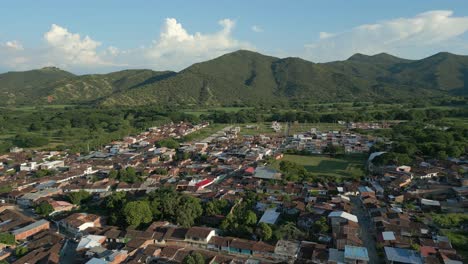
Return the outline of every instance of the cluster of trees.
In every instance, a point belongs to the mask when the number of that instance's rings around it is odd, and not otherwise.
[[[34,174],[34,177],[39,178],[45,177],[48,176],[52,176],[56,174],[57,172],[56,170],[40,169],[41,170],[37,170]]]
[[[45,201],[43,201],[41,202],[35,206],[35,212],[40,215],[44,217],[46,217],[51,214],[54,210],[52,206],[49,202]]]
[[[218,199],[206,203],[204,206],[204,215],[208,216],[223,215],[227,215],[230,210],[231,206],[229,202],[227,200],[223,199]]]
[[[29,133],[26,133],[22,134],[17,134],[13,140],[13,143],[15,146],[28,148],[33,147],[40,147],[45,145],[49,143],[49,142],[48,138],[35,134]]]
[[[238,201],[234,206],[235,206],[231,213],[222,221],[220,227],[225,233],[230,235],[252,239],[254,234],[257,239],[266,241],[271,239],[273,235],[273,230],[271,225],[265,223],[261,223],[257,225],[258,219],[256,213],[252,210],[255,204],[258,200],[258,197],[253,193],[248,192],[242,201]]]
[[[81,204],[86,202],[89,201],[92,196],[90,193],[83,190],[81,190],[77,192],[71,192],[67,194],[67,197],[70,202],[75,205],[81,205]]]
[[[280,171],[282,172],[286,181],[300,182],[309,179],[310,174],[304,167],[304,166],[297,164],[297,163],[285,160],[282,160],[279,164]]]
[[[457,213],[451,213],[447,214],[432,214],[431,216],[433,221],[439,226],[443,228],[458,228],[465,225],[468,225],[468,216],[467,214]]]
[[[306,122],[313,123],[321,122],[326,123],[335,123],[338,121],[374,121],[397,120],[424,121],[441,119],[445,117],[462,117],[468,115],[468,110],[464,108],[457,108],[441,109],[437,108],[417,109],[411,109],[407,110],[398,108],[383,110],[378,110],[370,111],[364,107],[357,112],[356,109],[346,110],[337,107],[330,109],[312,109],[307,111],[295,109],[284,111],[268,109],[243,109],[236,112],[230,111],[214,111],[210,113],[201,115],[200,118],[204,120],[210,120],[216,123],[251,123],[267,121],[293,122],[297,121],[302,123]]]
[[[81,106],[76,107],[56,108],[45,108],[39,107],[33,111],[5,109],[0,113],[0,134],[18,134],[13,138],[0,140],[0,152],[5,152],[13,145],[21,147],[42,147],[47,145],[51,136],[65,142],[60,147],[82,152],[95,149],[106,143],[143,130],[149,127],[172,122],[187,121],[196,123],[200,122],[200,118],[196,115],[181,113],[176,110],[153,107],[115,108],[101,108]]]
[[[466,153],[468,146],[468,126],[454,122],[445,123],[436,123],[436,125],[428,125],[427,123],[411,122],[405,122],[397,125],[392,128],[389,136],[394,144],[389,148],[384,144],[376,144],[370,151],[388,151],[388,152],[375,158],[373,163],[379,165],[384,165],[391,164],[402,165],[410,163],[416,156],[420,156],[445,160],[449,157],[457,158]]]
[[[205,264],[205,258],[201,254],[197,252],[193,252],[185,257],[182,262],[184,264]]]
[[[1,232],[0,235],[0,244],[13,245],[16,243],[14,235],[5,232]]]
[[[179,142],[171,138],[166,138],[168,139],[163,139],[157,142],[156,141],[156,146],[159,147],[164,147],[172,149],[176,149],[179,148],[180,144]]]
[[[106,208],[110,214],[110,219],[111,223],[123,226],[128,226],[137,227],[151,222],[154,220],[166,220],[185,227],[193,226],[198,218],[202,215],[203,211],[200,200],[194,197],[184,194],[179,193],[172,189],[159,189],[140,200],[132,200],[128,198],[125,192],[116,192],[106,198],[105,203]]]
[[[130,166],[124,169],[114,170],[110,170],[108,177],[112,179],[117,179],[124,182],[129,183],[141,182],[142,180],[142,174],[136,171],[137,170],[133,167]]]

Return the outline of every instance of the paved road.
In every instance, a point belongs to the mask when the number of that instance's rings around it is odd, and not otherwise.
[[[353,209],[352,213],[356,215],[358,219],[361,231],[361,238],[365,247],[367,248],[370,260],[369,264],[377,264],[384,263],[384,260],[378,256],[376,246],[376,242],[373,235],[374,233],[373,228],[370,217],[368,215],[365,209],[361,207],[361,203],[358,197],[351,197],[351,201],[353,206]]]
[[[63,248],[62,249],[60,257],[60,262],[58,263],[65,264],[77,264],[81,262],[77,259],[76,252],[76,248],[78,244],[72,240],[68,239],[67,239]]]

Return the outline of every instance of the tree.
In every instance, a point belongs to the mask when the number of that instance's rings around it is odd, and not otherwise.
[[[180,144],[175,140],[171,138],[167,138],[169,139],[164,139],[157,142],[156,145],[158,147],[164,147],[172,149],[176,149],[179,148]]]
[[[185,264],[205,264],[205,258],[201,254],[197,252],[194,252],[188,255],[184,258],[182,263]]]
[[[257,223],[257,217],[255,213],[251,210],[249,210],[245,213],[244,218],[244,224],[247,225],[253,225]]]
[[[16,146],[23,147],[39,147],[45,145],[49,143],[48,139],[44,137],[32,134],[20,134],[16,135],[13,141],[13,142]]]
[[[54,210],[54,209],[50,203],[46,201],[42,201],[40,204],[35,207],[35,212],[40,215],[44,217],[45,217],[51,214]]]
[[[329,229],[329,227],[327,223],[327,219],[325,217],[321,217],[320,219],[314,222],[313,227],[314,231],[318,233],[326,233]]]
[[[9,233],[3,232],[1,233],[0,234],[0,243],[3,244],[10,245],[14,245],[15,243],[15,236]]]
[[[72,192],[68,194],[68,198],[70,201],[72,203],[76,205],[80,205],[83,201],[89,199],[91,196],[91,194],[83,190],[81,190],[77,192]]]
[[[263,222],[260,222],[256,230],[257,231],[256,233],[260,239],[264,241],[269,240],[272,236],[273,233],[271,227],[267,224]]]
[[[202,206],[201,208],[200,200],[191,196],[185,195],[180,199],[180,200],[177,211],[176,212],[176,222],[180,225],[184,227],[188,227],[192,226],[195,222],[195,219],[199,218],[202,215],[203,211]]]
[[[279,227],[274,233],[276,239],[279,240],[283,239],[286,240],[292,239],[296,239],[300,238],[303,233],[303,232],[296,227],[295,223],[291,222],[287,222]]]
[[[124,216],[127,224],[132,227],[137,227],[141,224],[145,224],[151,222],[152,220],[152,213],[148,202],[146,201],[135,201],[127,203],[124,207],[123,212]]]
[[[26,255],[27,251],[28,253],[28,249],[27,247],[19,246],[15,248],[15,256],[17,257],[21,257],[25,255]]]

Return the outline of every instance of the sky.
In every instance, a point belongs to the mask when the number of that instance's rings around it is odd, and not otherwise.
[[[325,62],[346,59],[356,53],[371,55],[383,52],[410,59],[419,59],[444,51],[464,55],[468,54],[468,1],[435,0],[398,0],[386,1],[364,0],[291,1],[261,0],[238,0],[234,1],[220,0],[174,0],[168,1],[72,0],[62,1],[56,0],[2,1],[0,8],[0,72],[29,70],[49,66],[55,66],[78,74],[93,73],[104,73],[124,69],[144,68],[156,70],[180,70],[195,63],[215,58],[223,54],[242,49],[246,49],[277,57],[298,57],[315,62]]]

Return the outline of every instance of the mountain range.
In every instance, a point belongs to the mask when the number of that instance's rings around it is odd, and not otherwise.
[[[261,102],[271,102],[294,99],[301,99],[319,102],[389,100],[411,100],[416,97],[423,98],[447,95],[468,95],[468,56],[457,55],[444,52],[419,60],[402,59],[385,53],[370,56],[357,53],[346,60],[324,63],[315,63],[298,58],[278,58],[244,50],[239,50],[208,61],[197,63],[179,72],[143,70],[126,70],[104,74],[76,75],[55,67],[51,67],[21,72],[9,72],[0,74],[0,105],[61,104],[94,104],[104,106],[129,106],[155,104],[200,105],[255,104]]]

